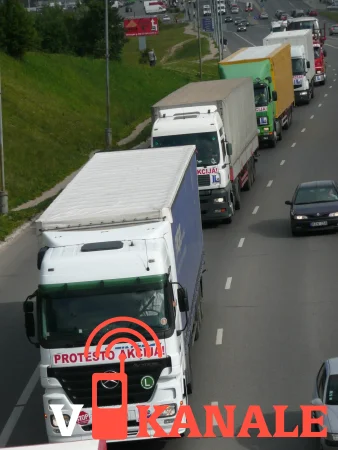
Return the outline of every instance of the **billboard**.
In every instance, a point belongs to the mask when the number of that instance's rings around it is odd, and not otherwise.
[[[145,17],[143,18],[138,18],[124,19],[124,28],[126,37],[141,36],[148,36],[155,35],[159,34],[158,18],[154,17]]]

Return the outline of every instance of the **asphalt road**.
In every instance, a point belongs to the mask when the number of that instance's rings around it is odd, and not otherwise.
[[[329,74],[326,86],[316,88],[315,96],[310,105],[295,109],[293,125],[275,149],[262,150],[257,169],[257,178],[252,190],[242,195],[242,208],[236,214],[232,224],[204,229],[208,271],[205,275],[205,315],[201,335],[193,350],[194,388],[191,403],[199,422],[203,421],[202,405],[214,402],[237,405],[236,427],[240,425],[243,415],[250,404],[260,404],[269,425],[273,423],[272,404],[289,404],[290,411],[285,422],[290,426],[299,421],[299,405],[310,402],[315,376],[323,359],[336,356],[338,335],[336,302],[338,282],[337,271],[337,234],[292,238],[289,231],[288,208],[283,201],[290,199],[296,184],[303,181],[336,178],[338,131],[336,125],[338,90],[338,51],[334,47],[328,51]],[[29,228],[9,246],[0,249],[0,332],[1,372],[0,395],[2,406],[0,410],[0,446],[32,445],[46,442],[42,404],[42,391],[39,385],[37,367],[40,353],[29,344],[24,335],[22,303],[26,296],[33,292],[37,284],[36,255],[36,242],[33,229]],[[166,444],[165,449],[204,450],[207,444],[209,450],[235,450],[244,448],[250,450],[314,450],[317,444],[313,439],[253,439],[235,439],[224,442],[221,438],[206,441],[184,439]],[[244,36],[258,46],[261,31],[253,31],[253,27]],[[277,2],[268,0],[267,11],[272,15],[277,8]],[[152,450],[160,450],[165,445],[158,441],[146,446]],[[141,444],[117,445],[113,448],[143,448]],[[229,37],[229,46],[242,46],[241,41]],[[289,2],[282,0],[278,7],[283,8]],[[216,345],[216,334],[223,336]]]

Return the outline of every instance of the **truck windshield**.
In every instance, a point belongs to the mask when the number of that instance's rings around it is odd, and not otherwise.
[[[95,327],[104,321],[114,317],[125,316],[139,319],[152,328],[156,334],[163,337],[163,332],[168,330],[173,326],[174,320],[172,304],[173,300],[172,291],[166,276],[154,276],[134,279],[111,280],[86,283],[75,283],[67,285],[55,285],[39,286],[38,295],[38,308],[40,335],[44,346],[60,343],[72,346],[84,345],[86,340]],[[118,322],[108,325],[104,330],[99,332],[93,342],[97,344],[100,338],[108,331],[123,327],[133,328],[148,339],[153,340],[146,330],[133,323]],[[111,339],[115,339],[118,335],[114,335]]]
[[[256,107],[265,106],[269,105],[268,104],[268,99],[267,88],[263,86],[254,86],[255,104]]]
[[[303,59],[299,58],[292,58],[292,69],[293,75],[304,75],[306,71],[305,70],[305,63]]]
[[[218,138],[216,132],[205,132],[203,133],[186,134],[169,136],[153,137],[153,147],[166,147],[190,145],[196,145],[197,159],[197,167],[215,165],[219,164],[220,158],[220,154]]]

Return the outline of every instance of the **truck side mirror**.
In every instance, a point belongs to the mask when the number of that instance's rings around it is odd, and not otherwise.
[[[292,202],[290,201],[285,201],[285,204],[291,206],[292,206]]]
[[[273,101],[277,101],[278,97],[277,92],[276,91],[272,91],[272,99]]]
[[[309,61],[307,61],[307,68],[309,69],[311,66]]]
[[[26,301],[24,304],[25,324],[26,334],[28,338],[35,337],[35,328],[34,315],[33,310],[34,312],[34,306],[32,301]]]
[[[177,291],[179,308],[181,312],[185,312],[189,311],[189,305],[187,291],[183,288],[179,287]]]
[[[227,143],[227,152],[230,157],[232,154],[232,145],[231,143]]]

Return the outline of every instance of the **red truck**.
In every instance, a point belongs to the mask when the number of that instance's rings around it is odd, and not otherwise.
[[[325,59],[326,55],[327,54],[325,49],[323,49],[323,46],[320,40],[314,40],[313,43],[314,52],[315,66],[315,84],[325,85],[326,81],[326,63]]]

